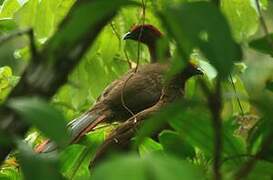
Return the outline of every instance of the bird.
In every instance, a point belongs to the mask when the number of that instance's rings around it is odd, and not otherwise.
[[[158,41],[164,36],[155,26],[149,24],[135,25],[130,31],[123,36],[123,40],[132,40],[145,44],[149,51],[151,63],[147,64],[141,65],[139,67],[131,69],[124,75],[119,78],[108,85],[97,99],[93,106],[79,117],[73,120],[67,125],[67,129],[70,135],[70,139],[69,144],[76,143],[86,134],[94,129],[100,123],[122,122],[133,116],[133,115],[146,109],[156,104],[161,97],[166,73],[169,69],[170,65],[169,61],[160,64],[158,61],[156,45]],[[188,63],[188,64],[181,74],[184,85],[186,80],[193,76],[203,74],[202,70],[192,63]],[[54,141],[48,139],[35,147],[35,152],[40,153],[46,153],[54,151],[58,148]],[[170,55],[169,48],[168,47],[165,54],[167,59]]]

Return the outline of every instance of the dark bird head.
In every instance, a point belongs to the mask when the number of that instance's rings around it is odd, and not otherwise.
[[[151,62],[157,62],[158,58],[157,45],[157,41],[163,37],[163,33],[160,32],[157,28],[152,25],[148,24],[143,24],[145,25],[137,25],[133,27],[130,31],[123,36],[123,40],[132,40],[140,42],[148,46],[148,47],[150,54]],[[170,57],[169,47],[166,48],[165,57],[168,58]]]
[[[184,69],[182,73],[186,79],[187,79],[193,76],[198,75],[204,75],[204,73],[201,68],[194,64],[195,63],[189,62]]]
[[[142,42],[143,43],[149,46],[150,45],[154,44],[157,40],[161,38],[163,35],[157,28],[152,25],[148,24],[144,24],[146,25],[137,25],[133,27],[130,31],[131,32],[126,33],[123,38],[125,40],[129,39]]]

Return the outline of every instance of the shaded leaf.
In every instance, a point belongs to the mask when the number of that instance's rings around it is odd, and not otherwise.
[[[266,36],[253,40],[249,43],[250,47],[251,47],[263,53],[265,53],[271,55],[273,58],[273,52],[272,45],[268,42],[267,38],[270,38],[272,42],[273,40],[273,34],[270,34],[269,37]]]
[[[195,156],[195,152],[193,147],[182,139],[182,137],[176,132],[168,130],[164,130],[161,134],[160,132],[159,140],[163,147],[164,151],[172,155],[174,155],[183,159],[188,157],[192,158]]]
[[[235,43],[232,37],[228,24],[226,20],[219,10],[212,3],[206,2],[194,2],[192,3],[182,3],[179,5],[174,7],[172,6],[167,7],[163,12],[161,16],[164,23],[167,26],[170,33],[174,38],[177,41],[180,53],[181,53],[186,61],[189,58],[194,48],[199,48],[204,54],[210,62],[217,70],[221,78],[227,77],[229,72],[230,72],[234,62],[241,59],[241,50],[239,46]]]
[[[55,141],[60,145],[65,145],[68,140],[68,134],[66,130],[66,122],[62,114],[47,103],[44,101],[40,99],[36,98],[17,98],[9,101],[9,106],[22,115],[24,120],[30,124],[35,126],[44,133],[50,138]]]
[[[271,90],[269,91],[273,92],[273,81],[267,81],[266,84],[266,89]]]
[[[36,179],[45,180],[51,179],[52,180],[59,180],[64,179],[58,171],[58,167],[57,160],[55,157],[46,157],[42,155],[39,156],[33,152],[31,148],[27,146],[28,145],[21,141],[18,141],[17,144],[19,151],[19,156],[18,154],[19,161],[23,171],[24,179],[33,180],[38,180]]]
[[[147,156],[140,159],[139,157],[130,155],[132,156],[122,156],[108,161],[95,169],[94,173],[92,175],[92,179],[97,180],[103,179],[112,180],[121,180],[125,179],[136,180],[142,180],[149,179],[164,180],[168,179],[175,180],[181,180],[181,178],[186,180],[190,180],[203,179],[203,173],[198,167],[193,165],[188,162],[184,161],[180,161],[174,158],[163,156]]]
[[[221,0],[221,8],[227,19],[232,30],[234,36],[237,41],[244,41],[252,35],[258,30],[259,22],[259,18],[256,10],[253,4],[256,4],[250,0]]]
[[[68,147],[61,153],[60,157],[61,167],[61,171],[67,178],[72,179],[85,179],[90,176],[89,165],[90,161],[92,160],[98,146],[103,142],[105,134],[104,130],[100,130],[98,131],[92,132],[87,135],[82,141],[81,139],[81,145],[79,145],[75,144]]]

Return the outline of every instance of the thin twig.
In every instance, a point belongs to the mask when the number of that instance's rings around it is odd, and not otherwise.
[[[255,0],[256,5],[259,16],[259,19],[264,32],[266,37],[266,39],[272,50],[273,52],[273,39],[270,38],[269,30],[268,29],[264,18],[262,14],[260,4],[258,0]]]
[[[135,115],[133,111],[127,106],[124,98],[124,90],[128,82],[135,74],[135,72],[132,72],[126,80],[123,85],[121,93],[121,100],[122,106],[132,115],[130,116],[134,116]]]
[[[118,40],[119,42],[119,48],[121,45],[121,36],[116,29],[112,21],[110,24],[112,31],[113,29],[114,34]]]
[[[232,76],[229,72],[229,76],[232,86],[233,89],[236,97],[237,102],[239,106],[242,116],[244,116],[244,114],[245,114],[241,103],[237,93],[236,87],[233,80]]]
[[[112,21],[110,24],[110,25],[115,35],[119,41],[119,47],[121,47],[121,36],[117,31]],[[132,66],[132,63],[131,63],[127,53],[125,49],[123,47],[123,50],[126,60],[128,64],[128,66],[131,70]]]
[[[238,154],[236,155],[230,156],[225,158],[222,160],[222,164],[223,164],[228,161],[241,158],[255,158],[255,155],[249,154]]]
[[[136,117],[133,111],[127,106],[125,101],[124,98],[124,90],[126,86],[128,81],[134,76],[137,71],[139,66],[140,52],[140,39],[142,35],[143,29],[143,27],[141,27],[140,33],[138,37],[138,42],[137,59],[137,64],[135,68],[134,73],[130,74],[130,75],[126,80],[123,86],[121,93],[121,100],[122,106],[133,116],[131,117]],[[142,21],[142,25],[144,25],[145,21],[145,16],[146,12],[145,14],[146,8],[146,0],[142,0],[142,6],[143,12]],[[135,120],[136,122],[136,119]]]

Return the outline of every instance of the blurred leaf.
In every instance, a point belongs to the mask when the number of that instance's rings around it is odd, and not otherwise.
[[[250,180],[258,180],[256,179],[271,180],[273,176],[272,168],[273,170],[273,163],[267,162],[268,161],[263,161],[259,160],[255,165],[255,167],[251,170],[249,175],[247,179]]]
[[[248,92],[247,92],[244,84],[240,77],[241,76],[235,75],[228,79],[230,80],[224,83],[223,84],[223,92],[225,100],[224,102],[226,103],[230,103],[232,108],[231,107],[231,111],[228,113],[229,117],[228,118],[233,115],[240,114],[242,113],[239,105],[238,100],[239,99],[241,107],[242,107],[244,113],[248,113],[250,110],[250,104],[248,100],[249,98]],[[234,89],[235,87],[236,91]]]
[[[35,21],[36,17],[36,12],[38,8],[38,6],[39,0],[29,0],[21,7],[19,11],[16,12],[14,16],[16,21],[19,26],[19,27],[24,28],[29,28],[29,27],[33,28],[34,26]],[[46,26],[45,28],[47,28]]]
[[[12,88],[15,86],[19,79],[19,77],[13,75],[12,69],[8,66],[3,66],[5,67],[0,67],[0,102],[4,101],[4,100]]]
[[[21,175],[18,171],[18,170],[14,168],[10,168],[10,167],[8,168],[2,168],[0,174],[0,180],[15,180],[22,179]]]
[[[180,132],[185,139],[187,139],[190,144],[196,146],[202,150],[206,154],[211,156],[213,152],[214,136],[213,130],[211,122],[211,118],[208,111],[202,108],[196,108],[198,107],[193,108],[187,108],[182,112],[178,114],[175,118],[170,121],[171,125]],[[234,136],[234,130],[231,125],[228,122],[223,124],[223,154],[225,156],[229,156],[241,154],[245,153],[245,148],[240,139]]]
[[[73,179],[75,175],[79,169],[78,169],[83,160],[82,158],[86,153],[86,147],[85,147],[81,145],[75,144],[70,146],[63,151],[62,152],[60,156],[61,171],[67,178],[72,179]],[[82,168],[81,170],[83,170]]]
[[[267,81],[266,84],[266,89],[271,90],[269,91],[273,92],[273,81]]]
[[[20,4],[19,4],[18,0],[5,0],[1,8],[0,15],[0,19],[7,18],[12,18],[14,13],[15,12],[20,8]]]
[[[145,138],[143,142],[141,142],[143,143],[139,145],[139,154],[142,156],[144,156],[151,153],[155,153],[162,152],[162,145],[150,138]]]
[[[112,180],[122,179],[139,180],[151,179],[162,180],[170,179],[173,180],[182,180],[180,179],[190,180],[203,179],[203,172],[197,167],[185,161],[180,161],[174,158],[166,156],[147,156],[141,159],[136,156],[123,156],[111,159],[97,167],[92,175],[92,179],[97,180],[103,179]]]
[[[241,50],[239,46],[234,42],[226,20],[219,10],[215,6],[208,2],[195,2],[191,3],[182,3],[178,6],[174,6],[167,7],[161,16],[164,23],[167,26],[170,33],[174,38],[177,41],[180,52],[185,58],[183,59],[188,59],[194,48],[199,48],[205,55],[210,62],[217,70],[221,78],[227,77],[233,65],[233,62],[241,59]]]
[[[47,38],[52,35],[60,21],[62,20],[65,15],[71,7],[74,4],[75,0],[40,0],[42,1],[34,0],[28,0],[23,6],[15,15],[15,18],[17,22],[21,28],[31,27],[34,29],[35,35],[39,38]]]
[[[37,98],[17,98],[9,101],[9,106],[22,115],[24,120],[25,120],[30,124],[35,126],[51,139],[57,142],[60,146],[65,145],[68,141],[68,134],[66,130],[66,122],[62,114],[58,111],[49,105],[49,104],[42,100]]]
[[[79,145],[75,144],[70,146],[63,151],[60,156],[61,167],[61,171],[67,178],[72,179],[86,179],[90,176],[89,165],[89,164],[93,157],[99,145],[103,142],[105,134],[104,129],[89,133],[80,143],[84,145]]]
[[[228,20],[234,36],[237,41],[244,41],[248,39],[251,36],[258,30],[259,22],[259,18],[257,13],[253,4],[256,4],[251,2],[253,0],[221,0],[221,8],[226,16]]]
[[[188,158],[192,158],[195,156],[195,152],[193,147],[182,139],[177,132],[172,131],[168,130],[164,130],[161,134],[160,132],[159,140],[162,145],[165,152],[167,152],[167,153],[178,157],[184,159],[190,157]]]
[[[273,52],[272,45],[268,42],[267,38],[269,38],[270,38],[272,42],[273,40],[273,36],[272,32],[269,36],[269,37],[266,36],[253,40],[249,43],[250,47],[251,47],[263,53],[265,53],[271,55],[273,58]]]
[[[256,105],[257,109],[262,113],[262,116],[255,127],[254,127],[250,133],[248,140],[249,151],[252,153],[256,153],[260,151],[262,143],[263,145],[267,139],[273,135],[272,128],[271,128],[273,124],[272,116],[273,98],[271,94],[263,93],[262,95],[258,96],[256,96],[258,97],[251,102]],[[273,157],[272,154],[273,148],[272,144],[270,144],[262,156],[262,158],[266,160],[273,161]]]
[[[0,35],[1,35],[10,31],[12,31],[18,28],[17,27],[17,26],[14,20],[12,19],[8,19],[9,18],[5,19],[0,19]]]
[[[151,135],[151,133],[161,128],[167,122],[169,122],[173,128],[177,130],[182,138],[188,143],[192,146],[197,147],[204,153],[209,156],[212,156],[213,152],[214,137],[210,114],[208,111],[193,101],[189,101],[183,100],[183,101],[172,104],[167,107],[160,112],[145,123],[143,127],[139,132],[136,141],[136,145],[143,141],[144,137]],[[244,144],[241,139],[234,136],[235,127],[231,125],[231,121],[227,121],[227,122],[223,124],[223,156],[231,156],[245,153],[246,148]]]
[[[27,146],[28,145],[21,141],[18,141],[17,145],[18,145],[19,152],[20,152],[18,156],[20,164],[22,168],[24,176],[24,179],[33,180],[38,180],[36,179],[45,180],[49,180],[47,179],[55,180],[59,180],[64,179],[58,171],[58,167],[57,160],[55,157],[46,157],[42,155],[38,155],[33,152],[31,148]]]

